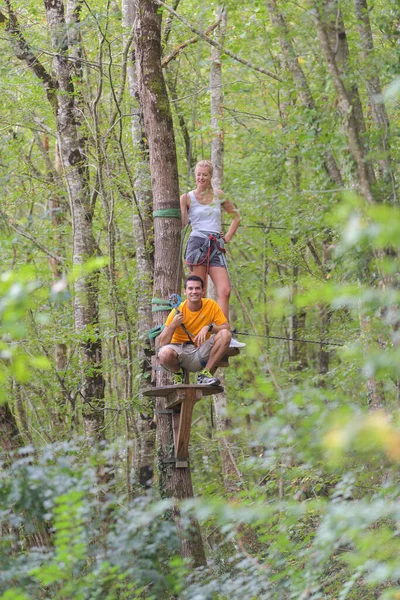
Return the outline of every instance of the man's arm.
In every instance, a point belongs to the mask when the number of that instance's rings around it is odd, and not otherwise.
[[[222,330],[224,329],[231,330],[231,327],[228,321],[227,321],[221,325],[219,325],[213,324],[212,334],[213,333],[217,333]]]
[[[227,320],[224,324],[218,325],[211,323],[212,327],[211,332],[209,325],[203,326],[201,330],[193,340],[195,345],[199,346],[205,343],[207,335],[210,331],[213,335],[224,329],[231,330],[230,324]]]
[[[171,343],[172,338],[175,331],[183,322],[183,312],[178,312],[173,318],[170,324],[166,326],[159,336],[158,339],[160,347],[170,343]]]

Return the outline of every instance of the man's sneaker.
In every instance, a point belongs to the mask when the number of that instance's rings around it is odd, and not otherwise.
[[[185,375],[183,369],[181,368],[179,372],[174,372],[172,375],[172,381],[173,385],[180,385],[184,383],[184,379]]]
[[[246,346],[246,344],[241,342],[240,342],[234,338],[231,338],[231,340],[229,346],[231,348],[241,348]]]
[[[197,383],[200,385],[218,385],[220,384],[220,380],[212,375],[210,371],[206,369],[204,369],[198,374],[197,379]]]

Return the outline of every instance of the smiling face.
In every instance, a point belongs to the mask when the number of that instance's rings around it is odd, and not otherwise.
[[[204,293],[203,287],[200,281],[192,280],[188,280],[185,287],[184,292],[189,302],[198,303],[203,296],[203,291]]]
[[[211,187],[211,174],[209,166],[200,166],[198,165],[195,172],[196,182],[198,189],[205,190]]]

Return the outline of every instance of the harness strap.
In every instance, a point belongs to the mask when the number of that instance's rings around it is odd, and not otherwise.
[[[206,243],[201,245],[201,246],[190,254],[185,259],[185,263],[190,266],[198,266],[206,264],[206,275],[208,277],[211,260],[217,255],[221,266],[225,267],[228,270],[227,264],[225,256],[226,251],[224,247],[223,240],[220,234],[207,233],[198,231],[193,232],[193,237],[201,237],[205,239]],[[206,247],[207,248],[207,252],[202,260],[199,260],[203,254]],[[211,252],[211,243],[215,241],[215,246]]]

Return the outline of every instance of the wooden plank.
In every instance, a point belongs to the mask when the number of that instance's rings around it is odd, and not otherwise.
[[[174,450],[174,455],[176,458],[176,450],[178,443],[179,428],[180,418],[180,406],[179,409],[172,417],[173,430]]]
[[[240,349],[238,348],[228,348],[225,355],[224,355],[223,359],[239,355],[240,353]]]
[[[224,392],[223,386],[217,385],[209,386],[211,385],[186,384],[182,384],[180,385],[170,385],[159,387],[154,387],[148,388],[143,391],[143,395],[148,396],[168,396],[172,393],[182,390],[198,389],[202,391],[202,396],[210,395],[214,395]]]
[[[184,459],[188,457],[190,434],[193,410],[195,405],[199,398],[198,390],[187,390],[185,400],[180,404],[179,422],[178,429],[175,440],[175,457],[177,458]]]
[[[187,392],[186,390],[177,390],[167,395],[166,409],[170,409],[176,407],[182,403],[185,400]]]
[[[217,365],[217,368],[225,368],[229,366],[229,361],[228,357],[223,357]]]
[[[159,367],[159,360],[157,356],[156,355],[152,355],[151,358],[151,364],[152,368],[151,375],[151,384],[156,384],[156,372],[155,368],[158,367]]]

